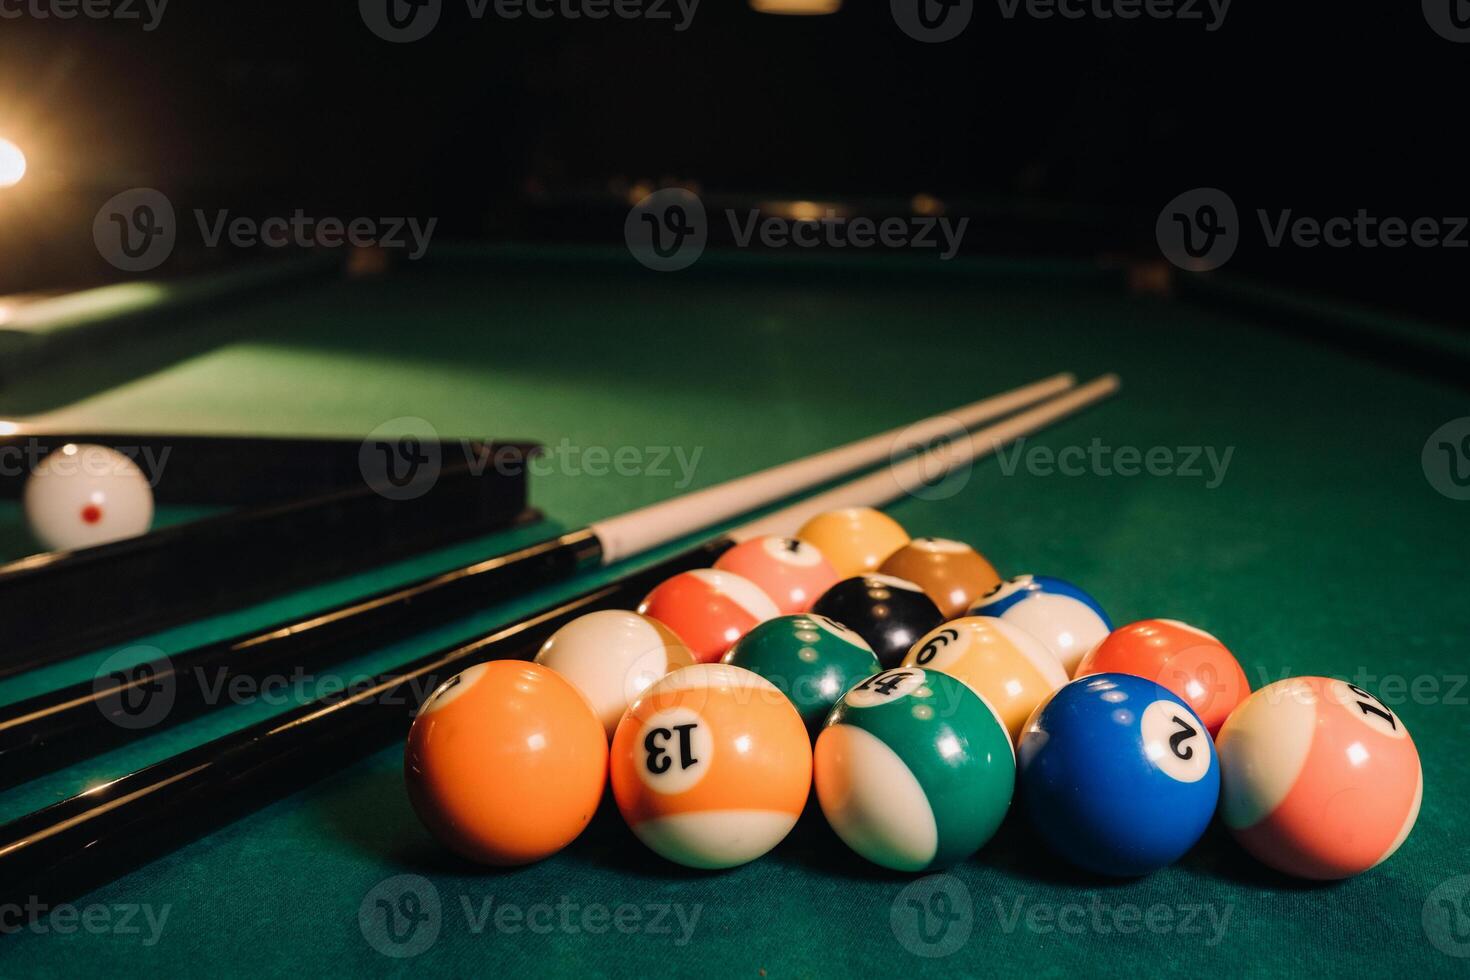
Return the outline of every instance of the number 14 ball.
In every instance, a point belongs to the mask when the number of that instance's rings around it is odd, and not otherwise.
[[[1389,858],[1407,838],[1418,816],[1424,786],[1418,752],[1400,718],[1373,694],[1343,681],[1320,677],[1299,677],[1276,682],[1255,693],[1234,711],[1221,730],[1218,741],[1222,770],[1222,818],[1244,849],[1272,868],[1303,878],[1325,880],[1346,878],[1366,870]]]

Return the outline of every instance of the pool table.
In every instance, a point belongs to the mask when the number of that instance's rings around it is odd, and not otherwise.
[[[438,246],[425,258],[372,276],[296,275],[151,320],[146,297],[109,330],[107,305],[87,322],[88,342],[5,375],[0,416],[62,429],[357,437],[406,416],[428,420],[442,436],[538,440],[549,450],[530,487],[543,521],[391,563],[148,637],[125,649],[176,651],[320,608],[925,416],[1060,370],[1122,375],[1119,395],[888,509],[910,532],[970,541],[1004,573],[1047,572],[1085,585],[1119,623],[1165,615],[1208,628],[1234,649],[1254,687],[1297,673],[1338,675],[1374,690],[1403,717],[1421,751],[1425,789],[1418,825],[1396,856],[1359,878],[1331,884],[1296,882],[1257,865],[1217,827],[1177,864],[1135,881],[1082,875],[1049,856],[1016,813],[974,858],[934,877],[885,873],[844,848],[813,804],[789,837],[761,861],[716,874],[668,865],[637,842],[607,800],[587,832],[561,854],[526,868],[487,871],[452,857],[429,836],[409,807],[399,743],[179,848],[0,940],[0,976],[299,974],[804,976],[923,972],[962,976],[1397,974],[1463,976],[1470,953],[1470,840],[1466,645],[1470,637],[1470,507],[1456,479],[1470,460],[1440,459],[1430,435],[1469,412],[1462,383],[1342,341],[1380,331],[1391,348],[1460,342],[1418,325],[1318,308],[1312,330],[1300,329],[1306,302],[1226,287],[1136,288],[1151,278],[1100,262],[802,256],[797,259],[712,251],[686,272],[653,274],[614,248]],[[460,640],[629,570],[614,566],[424,631],[349,661],[0,795],[4,821],[275,713],[320,691]],[[0,681],[0,704],[90,678],[111,648]],[[18,557],[28,547],[17,507],[0,508],[0,557]]]

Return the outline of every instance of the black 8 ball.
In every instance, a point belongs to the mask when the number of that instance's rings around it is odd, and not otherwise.
[[[905,580],[881,574],[867,574],[846,579],[833,586],[819,597],[810,611],[830,618],[857,632],[872,648],[884,669],[896,668],[915,642],[943,621],[942,612],[919,586]]]

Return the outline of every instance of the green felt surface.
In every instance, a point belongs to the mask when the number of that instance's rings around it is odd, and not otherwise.
[[[211,316],[198,333],[79,361],[0,391],[0,418],[47,403],[53,390],[92,392],[42,418],[55,426],[358,436],[404,415],[427,418],[442,434],[536,438],[557,451],[532,493],[551,521],[150,638],[145,645],[176,650],[480,555],[892,426],[1058,370],[1123,375],[1120,397],[1027,441],[1026,452],[1081,447],[1208,447],[1231,456],[1223,477],[1047,473],[1042,455],[985,461],[941,499],[905,499],[889,511],[912,531],[974,542],[1002,571],[1054,573],[1088,587],[1120,623],[1151,615],[1181,618],[1217,633],[1239,656],[1254,685],[1298,673],[1357,678],[1402,714],[1422,753],[1426,786],[1420,823],[1399,854],[1374,872],[1338,885],[1299,885],[1263,871],[1216,833],[1179,864],[1137,882],[1101,882],[1047,859],[1014,815],[991,845],[935,883],[950,903],[850,855],[812,811],[768,858],[724,874],[692,874],[647,853],[609,810],[566,853],[527,869],[482,872],[446,856],[419,827],[404,796],[399,748],[383,751],[87,896],[76,904],[109,911],[140,931],[29,932],[0,938],[0,975],[22,977],[373,973],[786,976],[919,971],[955,975],[1345,974],[1462,975],[1470,902],[1448,919],[1439,898],[1460,899],[1470,870],[1465,662],[1470,506],[1436,493],[1419,462],[1428,434],[1466,411],[1463,394],[1195,306],[1130,295],[1105,278],[1066,268],[918,263],[893,273],[857,264],[800,271],[707,255],[693,275],[654,275],[623,261],[532,251],[459,256],[366,282],[335,281]],[[229,709],[0,796],[3,819],[279,710],[263,701]],[[422,876],[440,903],[437,936],[416,957],[390,959],[368,942],[358,920],[403,874]],[[350,677],[439,646],[586,586],[590,577],[362,656],[340,671]],[[671,447],[696,462],[689,477],[666,455],[667,472],[594,474],[567,447]],[[91,676],[103,652],[0,684],[0,702]],[[143,912],[168,916],[155,937]]]

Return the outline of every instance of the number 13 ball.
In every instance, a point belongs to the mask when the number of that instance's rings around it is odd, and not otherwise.
[[[1218,741],[1222,772],[1222,818],[1241,845],[1262,862],[1289,875],[1318,880],[1342,879],[1365,871],[1391,856],[1406,839],[1418,816],[1424,783],[1417,749],[1398,716],[1371,693],[1342,681],[1319,677],[1299,677],[1276,682],[1256,692],[1234,711],[1221,730]]]
[[[727,664],[707,663],[679,669],[656,682],[631,704],[614,737],[611,758],[611,781],[618,808],[635,834],[656,853],[679,864],[704,869],[733,867],[764,855],[787,835],[805,807],[811,783],[811,743],[800,715],[780,689],[753,672]]]
[[[1214,747],[1200,720],[1180,698],[1151,680],[1122,674],[1101,674],[1070,682],[1045,701],[1026,725],[1018,747],[1020,785],[1029,818],[1047,845],[1067,861],[1098,874],[1137,877],[1174,862],[1194,845],[1208,826],[1219,797],[1220,775]]]

